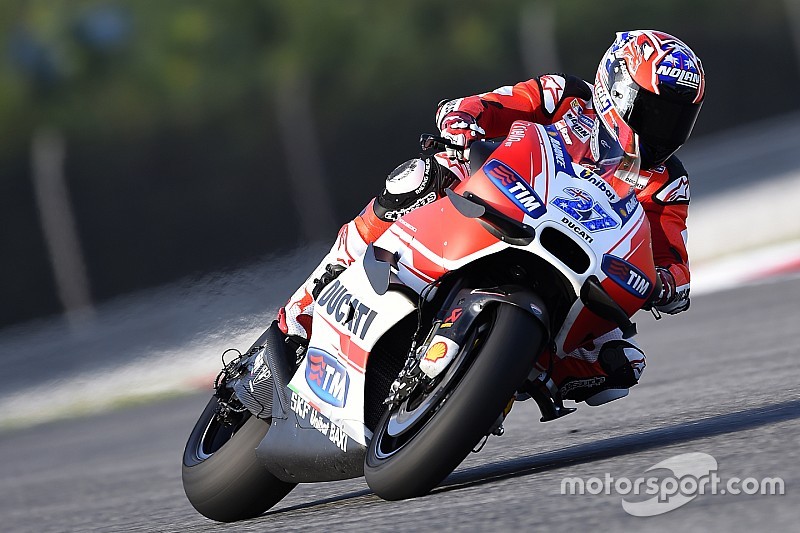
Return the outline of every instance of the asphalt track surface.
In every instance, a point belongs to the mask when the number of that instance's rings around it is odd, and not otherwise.
[[[180,465],[184,442],[208,395],[193,395],[72,420],[66,420],[0,433],[0,530],[9,532],[140,531],[395,530],[441,529],[479,531],[541,530],[552,529],[675,531],[796,531],[800,516],[800,398],[796,342],[800,280],[796,277],[695,297],[690,311],[657,323],[648,314],[639,314],[640,342],[648,349],[648,366],[641,384],[626,399],[596,408],[584,406],[564,419],[541,425],[532,402],[517,403],[507,421],[505,436],[492,438],[480,453],[471,455],[443,485],[428,496],[401,502],[384,502],[370,492],[363,479],[299,486],[265,516],[235,525],[217,525],[194,512],[181,490]],[[655,517],[632,517],[623,510],[620,495],[561,495],[561,481],[565,476],[641,478],[649,467],[672,456],[691,452],[709,453],[718,461],[720,478],[781,476],[785,484],[785,495],[701,495],[680,508]]]

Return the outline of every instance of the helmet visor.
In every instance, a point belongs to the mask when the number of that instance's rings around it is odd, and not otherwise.
[[[676,151],[689,137],[699,114],[702,103],[687,103],[672,101],[663,95],[657,95],[645,90],[639,90],[628,115],[625,119],[631,127],[640,137],[643,150],[642,156],[647,159],[646,163],[653,166],[660,164]]]
[[[603,121],[598,118],[594,124],[591,139],[591,148],[593,157],[599,173],[603,178],[607,180],[614,176],[632,185],[638,185],[640,165],[640,159],[638,151],[638,136],[630,131],[632,137],[629,142],[624,142],[628,147],[628,151],[623,147],[619,138],[608,130]]]

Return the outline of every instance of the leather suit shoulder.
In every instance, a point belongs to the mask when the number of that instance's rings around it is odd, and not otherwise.
[[[663,205],[672,205],[689,204],[690,200],[690,193],[688,173],[680,160],[674,154],[661,166],[656,168],[648,172],[651,174],[646,189],[650,194],[653,201],[658,204]]]
[[[551,118],[555,116],[562,103],[573,98],[577,98],[586,101],[591,100],[592,94],[590,85],[580,78],[572,75],[557,73],[545,74],[535,78],[537,84],[541,95],[543,110],[546,116]]]

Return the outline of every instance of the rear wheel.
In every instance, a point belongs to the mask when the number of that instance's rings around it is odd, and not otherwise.
[[[184,451],[182,473],[184,490],[189,500],[197,511],[210,519],[222,522],[231,522],[256,517],[280,501],[294,488],[296,484],[283,482],[271,474],[261,463],[255,454],[255,450],[270,428],[269,423],[253,416],[248,412],[241,413],[224,423],[218,415],[218,401],[215,396],[208,404],[193,430]]]
[[[383,499],[396,500],[423,495],[431,490],[456,468],[492,427],[513,395],[526,378],[546,339],[542,325],[529,313],[514,306],[501,304],[494,310],[482,314],[469,336],[463,342],[460,352],[435,385],[422,393],[413,394],[399,405],[388,409],[384,414],[374,433],[365,457],[365,477],[371,489]]]

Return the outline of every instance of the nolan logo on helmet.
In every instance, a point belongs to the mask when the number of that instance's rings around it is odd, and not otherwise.
[[[677,67],[671,67],[667,65],[660,65],[657,70],[656,73],[659,77],[664,76],[674,79],[676,84],[685,86],[696,89],[699,88],[700,82],[700,77],[699,73],[681,69]]]

